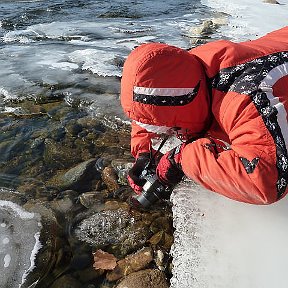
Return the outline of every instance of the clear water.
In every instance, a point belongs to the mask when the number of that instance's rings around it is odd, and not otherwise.
[[[100,1],[91,0],[7,1],[1,0],[0,5],[0,149],[0,187],[15,188],[19,183],[27,181],[38,187],[46,184],[33,178],[40,173],[47,179],[52,168],[45,164],[40,167],[37,163],[43,163],[43,148],[52,139],[58,145],[66,127],[86,115],[110,120],[105,123],[113,127],[113,122],[128,120],[124,117],[119,103],[120,81],[123,63],[126,57],[135,46],[148,42],[164,42],[184,48],[190,48],[192,44],[187,36],[191,28],[202,23],[206,19],[212,17],[213,13],[198,0],[168,0],[164,1],[154,0],[130,1],[126,0]],[[54,106],[49,108],[47,115],[19,118],[15,117],[31,112],[29,105],[34,106],[36,100],[43,103],[56,101]],[[5,211],[0,212],[0,216],[6,217]]]

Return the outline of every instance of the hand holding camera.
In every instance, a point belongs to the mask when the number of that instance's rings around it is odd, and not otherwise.
[[[142,188],[146,181],[141,176],[142,173],[145,168],[150,161],[150,153],[146,152],[148,153],[140,153],[133,166],[128,173],[127,179],[131,187],[135,192],[135,193],[139,195],[142,191],[143,190]]]
[[[138,196],[133,198],[144,207],[147,207],[154,203],[160,199],[168,199],[175,185],[181,181],[184,175],[180,164],[181,158],[181,154],[185,144],[182,145],[178,146],[165,154],[161,157],[158,163],[156,163],[154,158],[147,156],[150,154],[146,153],[144,155],[140,154],[133,167],[129,172],[128,178],[130,185]]]
[[[156,168],[156,173],[159,180],[160,181],[164,184],[168,186],[174,186],[179,183],[182,179],[184,175],[184,173],[182,170],[180,162],[181,162],[182,152],[184,148],[185,144],[183,144],[176,147],[165,154],[163,156],[160,160]]]

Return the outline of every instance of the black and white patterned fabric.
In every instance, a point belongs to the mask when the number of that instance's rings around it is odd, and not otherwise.
[[[133,100],[137,102],[158,106],[183,106],[188,104],[192,102],[195,98],[199,90],[200,85],[200,81],[192,91],[188,93],[183,95],[172,96],[149,94],[151,95],[145,94],[135,93],[135,91],[134,90],[133,96]]]
[[[277,153],[276,157],[277,161],[278,177],[277,185],[278,197],[279,198],[284,194],[288,183],[288,164],[287,145],[288,141],[287,128],[287,120],[280,117],[279,113],[279,109],[285,109],[282,103],[276,103],[279,99],[274,97],[272,87],[280,78],[286,76],[288,73],[288,51],[276,53],[253,60],[236,66],[223,69],[212,79],[212,87],[224,92],[232,91],[250,96],[252,101],[257,109],[274,140],[277,149]],[[250,171],[249,167],[245,167],[246,171]]]

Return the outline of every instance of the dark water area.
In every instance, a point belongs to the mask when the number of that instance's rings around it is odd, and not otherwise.
[[[49,1],[0,1],[0,220],[0,288],[29,287],[68,287],[116,287],[128,270],[134,272],[148,268],[159,272],[166,282],[171,276],[171,260],[169,250],[173,242],[173,227],[170,203],[165,201],[147,211],[133,208],[127,203],[133,193],[127,184],[126,175],[134,160],[130,154],[130,123],[123,114],[119,103],[120,83],[123,64],[128,54],[135,46],[148,42],[164,42],[187,49],[195,44],[189,34],[191,29],[213,16],[213,12],[198,1],[131,1],[77,1],[53,0]],[[117,272],[93,268],[93,253],[101,249],[114,255],[120,260],[144,248],[150,250],[134,257],[144,259],[149,254],[147,262],[139,264],[137,269],[127,260],[129,269],[120,263]]]
[[[175,3],[172,1],[166,1],[165,5],[159,1],[119,1],[102,1],[76,0],[65,1],[54,0],[50,1],[12,1],[1,1],[2,28],[7,30],[22,29],[28,26],[41,23],[59,21],[60,17],[62,21],[68,21],[83,20],[99,18],[129,18],[133,19],[140,18],[154,18],[162,15],[177,16],[192,10],[195,12],[201,12],[200,8],[202,8],[202,12],[206,12],[205,7],[195,1],[188,1],[182,0]]]

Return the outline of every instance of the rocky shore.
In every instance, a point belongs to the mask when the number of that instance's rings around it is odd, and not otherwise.
[[[44,96],[8,104],[13,108],[11,112],[1,112],[0,117],[0,125],[2,133],[0,137],[0,182],[2,189],[0,195],[3,219],[1,224],[5,230],[5,243],[2,250],[4,259],[13,259],[5,262],[1,272],[6,275],[1,281],[8,287],[75,288],[98,288],[169,287],[169,280],[172,276],[172,258],[169,251],[173,243],[173,226],[171,204],[164,200],[155,204],[147,210],[131,205],[131,197],[135,194],[127,184],[126,175],[134,160],[130,153],[130,126],[109,117],[99,119],[88,112],[89,103],[75,99],[67,100],[61,91],[62,87],[48,87]],[[211,19],[183,36],[190,38],[192,47],[212,40],[211,36],[221,25],[225,24],[225,17],[221,15],[216,19]],[[27,231],[15,233],[13,229],[22,226],[25,221],[16,211],[20,210],[31,214],[33,224],[30,233],[35,236],[29,239],[31,250],[24,248]],[[23,269],[15,276],[18,261]],[[32,246],[33,238],[37,239],[41,242]],[[16,253],[9,252],[14,246]],[[20,205],[15,208],[14,204]]]
[[[84,109],[67,105],[61,98],[44,102],[26,101],[16,104],[22,108],[19,112],[1,114],[0,122],[2,133],[0,148],[2,153],[0,166],[1,175],[0,179],[2,188],[0,195],[2,225],[20,229],[27,220],[20,217],[15,211],[21,208],[24,212],[35,216],[39,223],[41,247],[35,256],[35,267],[31,269],[23,269],[25,280],[20,287],[44,287],[58,288],[98,287],[102,288],[113,287],[169,287],[169,280],[171,276],[172,260],[169,253],[173,240],[172,212],[169,202],[164,201],[156,204],[148,210],[131,206],[130,200],[133,192],[126,182],[126,175],[134,160],[130,154],[130,127],[123,124],[117,124],[117,130],[109,128],[100,121],[88,115]],[[23,259],[17,259],[21,263],[25,258],[29,259],[31,251],[24,251],[25,239],[20,244],[13,228],[7,235],[7,251],[14,246],[20,247],[17,255],[5,254],[13,258],[23,254]],[[23,275],[19,275],[19,280],[15,280],[15,270],[8,261],[3,272],[7,272],[6,283],[9,287],[18,287]],[[20,231],[17,235],[30,240]],[[113,258],[112,265],[107,259]]]
[[[130,154],[130,126],[109,117],[98,119],[87,112],[86,103],[64,101],[65,96],[57,92],[57,87],[47,87],[55,92],[49,97],[20,101],[15,102],[15,111],[0,113],[0,125],[2,133],[0,137],[0,183],[2,188],[0,195],[0,209],[3,227],[7,236],[2,250],[18,247],[12,262],[6,261],[0,271],[6,275],[1,281],[8,287],[73,288],[122,288],[169,287],[169,280],[172,276],[172,258],[169,251],[173,243],[173,226],[171,204],[164,200],[155,204],[147,210],[131,205],[131,198],[134,194],[126,180],[126,175],[134,160]],[[211,36],[220,26],[225,24],[226,15],[221,15],[216,19],[205,21],[182,37],[190,37],[191,45],[195,46],[211,41]],[[35,253],[35,246],[29,250],[25,248],[25,238],[29,233],[20,230],[24,220],[18,212],[21,208],[24,213],[30,213],[33,224],[30,232],[35,234],[39,232],[39,241],[36,253],[31,262],[31,253]],[[17,260],[23,267],[23,273],[15,277]],[[5,259],[12,256],[6,252]],[[18,226],[19,234],[13,231]]]

